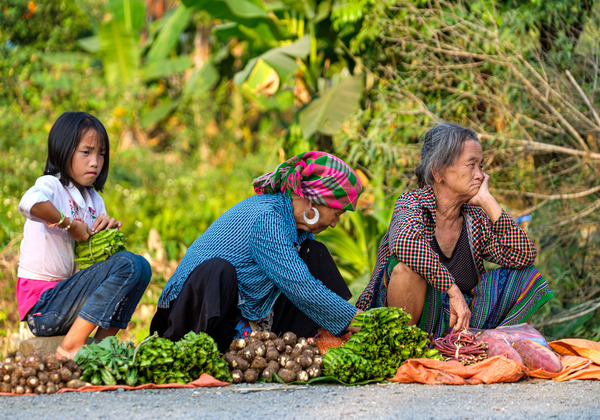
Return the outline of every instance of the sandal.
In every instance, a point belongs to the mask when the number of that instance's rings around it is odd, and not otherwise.
[[[77,352],[71,353],[70,353],[64,349],[63,349],[61,345],[59,345],[56,351],[56,355],[57,359],[62,360],[66,359],[67,360],[73,360],[76,353]]]

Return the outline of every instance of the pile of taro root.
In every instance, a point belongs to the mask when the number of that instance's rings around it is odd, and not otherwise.
[[[19,352],[13,357],[9,357],[0,363],[1,380],[0,383],[0,392],[4,393],[23,394],[53,394],[63,388],[78,388],[88,384],[80,380],[81,370],[73,360],[58,360],[52,353],[42,358],[35,353],[24,358]]]
[[[323,359],[314,339],[299,338],[292,332],[286,332],[280,338],[274,332],[262,331],[254,331],[246,338],[233,340],[228,351],[223,357],[229,364],[233,383],[254,383],[261,379],[268,381],[276,380],[273,375],[279,377],[283,382],[288,383],[296,381],[303,382],[321,376]]]

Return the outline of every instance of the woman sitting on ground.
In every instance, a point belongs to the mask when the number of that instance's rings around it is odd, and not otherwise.
[[[305,337],[312,336],[320,326],[335,334],[344,332],[357,312],[357,308],[347,302],[351,294],[325,246],[314,240],[314,235],[336,224],[340,216],[347,210],[354,211],[362,188],[356,173],[341,160],[327,153],[311,151],[294,157],[280,165],[275,171],[257,178],[253,184],[257,194],[242,201],[221,215],[190,247],[160,296],[157,312],[153,319],[150,331],[175,341],[190,331],[205,332],[215,339],[221,351],[226,350],[233,338],[247,335],[250,328],[280,333],[290,331]]]
[[[489,191],[489,176],[483,172],[483,152],[474,130],[443,122],[425,133],[421,155],[421,163],[415,170],[420,188],[403,194],[397,201],[389,228],[380,245],[375,269],[370,282],[357,301],[357,307],[365,310],[372,307],[389,306],[405,308],[412,317],[412,322],[435,337],[444,336],[453,326],[455,331],[471,327],[485,329],[528,321],[535,311],[554,296],[552,292],[533,264],[536,254],[535,248],[524,232],[501,207]],[[501,268],[486,273],[483,260],[498,264]]]

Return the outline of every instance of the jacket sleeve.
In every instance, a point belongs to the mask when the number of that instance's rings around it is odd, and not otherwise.
[[[487,217],[482,215],[476,216],[481,227],[482,235],[480,247],[482,257],[487,260],[506,268],[519,269],[532,265],[536,257],[537,253],[536,249],[534,245],[527,236],[523,229],[517,225],[507,213],[503,210],[501,217],[493,224]]]
[[[332,333],[337,334],[343,332],[356,313],[356,308],[341,297],[329,289],[311,274],[307,266],[298,254],[296,247],[286,233],[286,227],[282,218],[274,212],[267,212],[257,217],[254,224],[255,228],[250,243],[250,251],[253,258],[261,269],[280,291],[299,309],[318,324]]]

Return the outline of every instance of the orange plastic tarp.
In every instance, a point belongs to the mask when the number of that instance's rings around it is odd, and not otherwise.
[[[489,384],[503,382],[515,382],[527,377],[528,373],[527,368],[503,356],[496,356],[476,364],[465,366],[455,361],[444,361],[429,359],[409,359],[399,367],[395,376],[389,380],[396,382],[409,383],[463,385]]]

